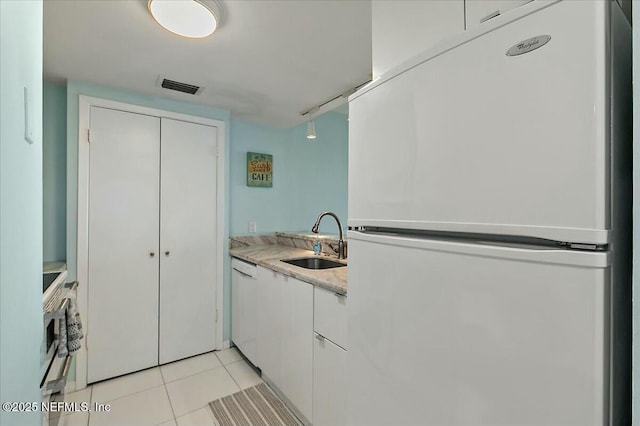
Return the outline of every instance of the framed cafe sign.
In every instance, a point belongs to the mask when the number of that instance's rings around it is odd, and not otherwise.
[[[273,164],[272,155],[259,153],[247,152],[247,186],[254,187],[272,187],[273,181]]]

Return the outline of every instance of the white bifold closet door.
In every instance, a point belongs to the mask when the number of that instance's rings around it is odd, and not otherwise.
[[[89,237],[87,345],[88,349],[88,382],[90,383],[158,365],[158,327],[159,227],[158,206],[159,202],[160,118],[91,106],[90,114],[91,134],[89,169]]]
[[[90,126],[91,135],[89,169],[89,247],[87,344],[88,384],[210,351],[215,349],[216,301],[216,279],[217,127],[98,107],[91,107]]]
[[[160,312],[159,357],[160,364],[213,350],[215,346],[216,296],[215,286],[216,264],[216,174],[217,128],[209,126],[163,118],[161,122],[161,168],[160,235],[161,258],[160,267]]]

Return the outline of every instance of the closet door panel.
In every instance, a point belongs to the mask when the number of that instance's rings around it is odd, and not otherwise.
[[[216,173],[217,131],[215,127],[162,118],[161,123],[161,162],[160,241],[161,251],[160,274],[160,326],[159,359],[161,364],[213,350],[215,346],[216,296]]]
[[[91,135],[89,169],[89,227],[87,344],[88,350],[88,382],[90,383],[154,366],[158,364],[158,332],[159,216],[159,150],[160,118],[91,106],[90,117]]]

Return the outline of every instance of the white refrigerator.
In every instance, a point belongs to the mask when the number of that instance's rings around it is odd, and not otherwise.
[[[630,26],[615,1],[534,1],[447,41],[390,71],[353,95],[349,101],[349,229],[347,397],[348,425],[593,425],[630,423],[631,329],[631,45]]]

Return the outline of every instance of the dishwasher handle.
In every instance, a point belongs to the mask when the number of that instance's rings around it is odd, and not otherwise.
[[[247,273],[242,270],[234,268],[233,269],[233,270],[246,277],[250,278],[254,278],[254,276]]]
[[[257,266],[254,264],[248,262],[242,261],[236,258],[232,258],[231,266],[233,270],[238,272],[241,274],[250,278],[255,278],[257,274]]]

